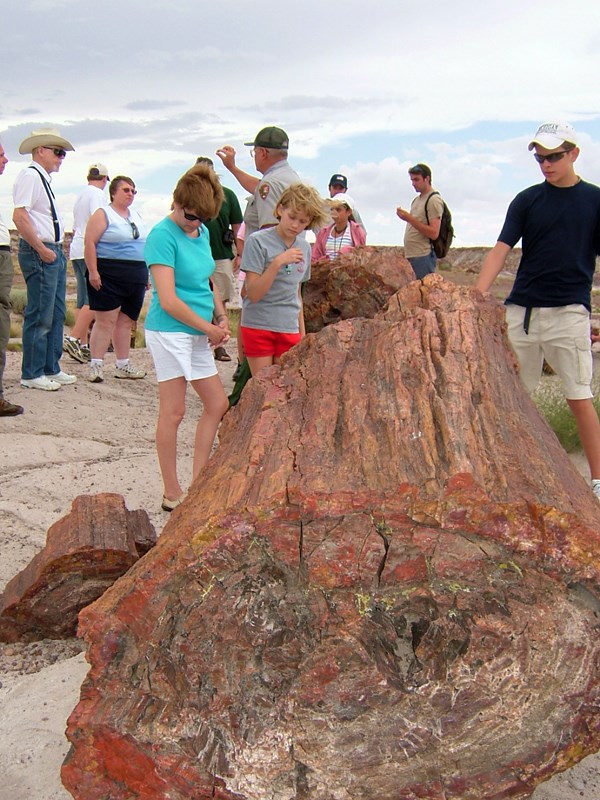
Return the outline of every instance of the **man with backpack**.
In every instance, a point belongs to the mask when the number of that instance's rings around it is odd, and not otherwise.
[[[431,169],[425,164],[419,163],[408,170],[412,185],[418,195],[413,201],[409,211],[399,206],[396,210],[397,216],[407,223],[404,240],[405,256],[410,263],[418,280],[429,274],[435,272],[437,263],[436,251],[434,245],[440,236],[443,218],[448,218],[449,213],[441,196],[431,185]],[[439,257],[446,253],[452,238],[452,231],[450,226],[449,239],[440,250]]]

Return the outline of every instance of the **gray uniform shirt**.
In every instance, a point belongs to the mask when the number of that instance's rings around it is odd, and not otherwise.
[[[301,182],[299,175],[292,169],[287,160],[287,158],[275,163],[265,172],[245,210],[244,217],[246,228],[246,236],[259,230],[268,225],[277,225],[278,221],[274,214],[276,206],[284,190],[290,185]]]
[[[304,238],[297,237],[291,247],[301,248],[305,256],[302,262],[281,267],[271,287],[259,302],[253,303],[246,297],[243,302],[241,324],[246,327],[285,333],[299,333],[299,314],[301,307],[298,289],[300,283],[310,279],[311,248]],[[274,258],[289,249],[279,236],[275,228],[269,228],[253,234],[246,240],[242,257],[241,270],[261,275]]]

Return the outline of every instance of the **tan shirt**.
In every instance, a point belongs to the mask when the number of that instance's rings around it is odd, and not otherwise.
[[[429,238],[420,233],[411,225],[407,222],[406,226],[404,240],[405,256],[408,258],[426,256],[430,254],[431,250],[431,243]],[[412,201],[410,212],[420,222],[427,224],[427,218],[425,212],[425,204],[428,198],[434,190],[433,188],[427,195],[419,195]],[[427,208],[430,224],[432,220],[441,218],[443,211],[443,200],[439,194],[435,194],[430,200]]]

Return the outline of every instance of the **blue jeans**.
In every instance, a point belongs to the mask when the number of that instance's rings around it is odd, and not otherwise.
[[[415,273],[417,279],[422,279],[428,274],[434,273],[436,269],[437,261],[435,254],[432,249],[430,254],[426,256],[408,258],[409,261]]]
[[[77,285],[77,298],[76,305],[77,309],[81,308],[85,305],[89,306],[89,300],[86,277],[88,273],[86,264],[84,258],[80,259],[72,259],[72,263]]]
[[[27,305],[25,309],[22,339],[22,379],[28,380],[47,375],[57,374],[60,370],[59,362],[62,355],[63,335],[66,307],[66,261],[63,250],[62,244],[45,244],[56,253],[56,260],[50,264],[44,263],[34,249],[21,238],[19,244],[18,260],[27,288]]]

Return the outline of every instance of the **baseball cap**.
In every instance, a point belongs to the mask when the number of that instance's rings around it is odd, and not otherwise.
[[[256,136],[254,141],[245,143],[245,146],[258,147],[262,147],[272,149],[288,149],[289,145],[289,139],[286,133],[283,129],[274,126],[270,126],[262,129]]]
[[[109,177],[108,168],[103,164],[98,162],[90,165],[88,169],[88,177],[93,179],[98,178]]]
[[[347,179],[345,175],[339,174],[333,174],[329,182],[329,186],[338,185],[342,185],[347,190]]]
[[[564,121],[558,122],[548,122],[540,125],[533,139],[528,146],[528,150],[532,150],[537,145],[549,150],[554,149],[567,142],[577,146],[577,135],[573,127],[568,123]]]
[[[348,206],[349,209],[353,211],[355,205],[354,201],[352,197],[346,193],[338,193],[329,200],[333,204],[337,204],[342,203]]]

